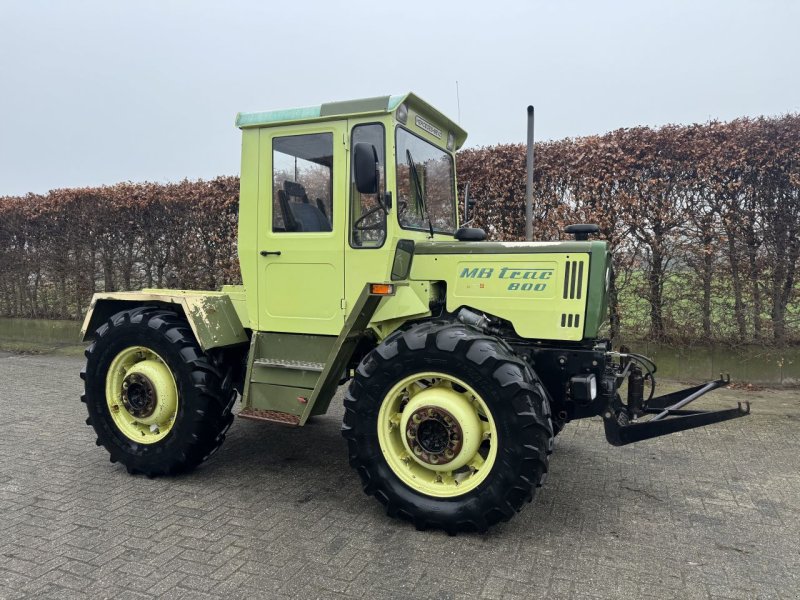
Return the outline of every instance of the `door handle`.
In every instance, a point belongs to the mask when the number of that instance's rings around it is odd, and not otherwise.
[[[281,255],[281,251],[273,251],[264,250],[260,251],[260,256],[265,256],[274,255],[279,256]]]

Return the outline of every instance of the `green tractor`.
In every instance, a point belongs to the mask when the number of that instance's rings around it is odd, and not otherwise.
[[[348,382],[342,433],[365,492],[384,504],[388,515],[449,532],[480,531],[519,512],[545,480],[555,435],[571,420],[601,415],[609,443],[620,445],[742,416],[749,406],[711,412],[684,409],[690,401],[727,382],[722,379],[662,397],[653,397],[655,365],[648,359],[598,338],[605,317],[610,258],[606,242],[588,239],[596,225],[568,226],[574,242],[487,242],[483,230],[459,224],[454,155],[465,141],[467,132],[416,95],[409,94],[323,104],[315,107],[237,115],[243,138],[238,243],[243,285],[224,286],[221,291],[147,290],[95,294],[81,332],[87,342],[84,401],[99,444],[132,474],[167,475],[188,471],[210,457],[222,444],[240,400],[239,417],[298,427],[326,412],[339,386]]]

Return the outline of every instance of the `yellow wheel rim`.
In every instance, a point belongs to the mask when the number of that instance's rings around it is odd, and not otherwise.
[[[132,346],[123,350],[113,359],[106,377],[106,398],[109,412],[114,423],[120,432],[132,441],[143,444],[151,444],[162,440],[173,429],[178,409],[178,397],[177,386],[173,375],[163,358],[150,349],[142,346]]]
[[[385,397],[378,414],[378,439],[383,455],[389,466],[402,482],[414,490],[432,497],[453,497],[462,495],[474,489],[484,481],[491,471],[497,456],[497,430],[491,411],[475,390],[458,378],[438,372],[424,372],[407,377],[395,384]]]

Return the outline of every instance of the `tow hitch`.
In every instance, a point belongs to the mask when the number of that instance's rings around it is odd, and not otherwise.
[[[610,404],[602,414],[607,441],[616,447],[652,438],[745,416],[750,412],[749,402],[741,403],[735,408],[712,411],[690,410],[683,408],[707,393],[730,383],[730,376],[724,378],[721,374],[719,379],[675,392],[656,397],[645,400],[643,396],[645,380],[649,379],[653,391],[655,384],[655,365],[644,357],[626,352],[613,353],[620,357],[619,370],[616,377],[619,381],[628,378],[628,401],[626,406],[615,392],[613,396],[616,400]],[[639,363],[646,368],[647,374],[643,376]]]

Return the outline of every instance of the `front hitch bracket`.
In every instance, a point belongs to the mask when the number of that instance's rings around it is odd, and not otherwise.
[[[640,441],[745,416],[751,412],[749,402],[739,403],[737,408],[713,411],[687,410],[685,406],[707,393],[730,383],[730,378],[721,377],[717,380],[654,398],[647,402],[642,412],[654,416],[646,421],[629,421],[626,410],[616,411],[610,406],[604,411],[603,416],[606,437],[609,443],[615,446],[621,446]]]

